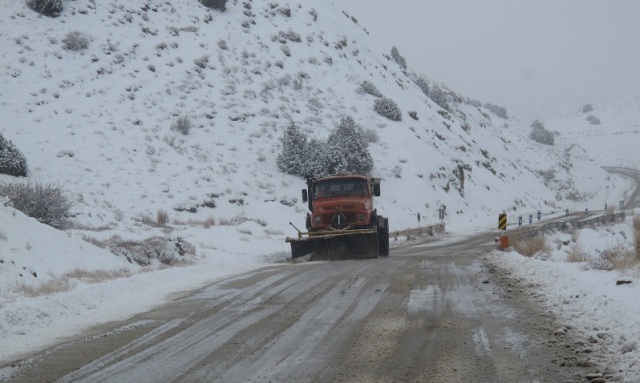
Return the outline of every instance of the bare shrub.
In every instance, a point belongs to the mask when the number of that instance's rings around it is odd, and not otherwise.
[[[599,125],[601,122],[599,118],[597,116],[593,115],[590,115],[585,119],[591,123],[589,124],[595,125]]]
[[[188,135],[192,125],[191,119],[187,116],[179,116],[174,122],[171,126],[171,129],[178,132],[182,133],[184,135]]]
[[[243,214],[245,213],[241,213],[231,218],[223,218],[219,219],[218,224],[218,225],[223,226],[236,226],[250,220]]]
[[[169,219],[167,211],[163,209],[159,209],[157,212],[157,222],[158,226],[166,226],[167,222],[168,224]]]
[[[209,57],[207,55],[203,55],[203,56],[196,58],[193,61],[195,65],[203,69],[205,69],[209,61]]]
[[[379,142],[379,137],[377,133],[374,129],[366,129],[363,131],[363,135],[366,141],[370,143],[375,143]]]
[[[172,265],[186,262],[196,255],[195,247],[190,243],[180,237],[161,237],[157,236],[148,238],[142,241],[128,240],[124,240],[119,237],[115,236],[106,241],[105,246],[109,248],[112,253],[126,257],[128,261],[143,266],[147,266],[151,264],[153,260],[157,260],[161,263],[167,265]]]
[[[545,235],[539,234],[532,237],[528,237],[516,236],[512,244],[514,249],[519,253],[527,257],[531,257],[539,252],[548,254],[551,250],[547,243]]]
[[[582,111],[583,113],[587,113],[591,111],[593,111],[593,107],[592,104],[587,104],[583,106]]]
[[[77,31],[71,31],[62,39],[63,45],[62,44],[63,49],[74,51],[78,51],[86,49],[89,47],[90,39],[87,35],[81,32]]]
[[[372,82],[366,80],[361,83],[359,89],[358,87],[358,92],[367,94],[372,95],[376,97],[382,97],[382,93],[379,90]]]
[[[64,191],[61,186],[56,184],[35,182],[17,182],[15,183],[4,183],[0,184],[0,194],[9,198],[13,207],[28,216],[36,219],[40,222],[61,230],[69,229],[72,225],[70,218],[70,211],[73,205],[70,199],[66,196]]]
[[[631,250],[624,246],[616,246],[602,251],[599,258],[590,262],[590,266],[594,269],[608,271],[628,272],[634,268],[636,264],[635,255]]]
[[[216,223],[214,218],[213,216],[209,216],[206,220],[203,221],[203,227],[206,229],[210,228],[211,226],[215,226]]]

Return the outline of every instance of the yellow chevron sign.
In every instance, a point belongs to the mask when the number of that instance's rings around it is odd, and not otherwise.
[[[507,214],[499,214],[499,221],[498,228],[501,230],[506,230],[507,224]]]

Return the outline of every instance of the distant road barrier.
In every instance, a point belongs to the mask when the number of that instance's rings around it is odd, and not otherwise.
[[[615,222],[618,220],[623,220],[626,216],[625,210],[617,213],[605,215],[583,220],[561,221],[557,221],[546,223],[539,227],[522,230],[514,229],[510,230],[510,233],[516,233],[525,237],[533,237],[541,233],[546,233],[553,230],[561,230],[566,229],[570,226],[579,229],[586,226],[600,225],[606,223]]]
[[[409,238],[412,237],[416,237],[424,235],[428,235],[432,236],[437,233],[445,233],[445,226],[442,222],[438,224],[436,224],[423,227],[400,230],[391,232],[390,236],[396,240],[400,236],[405,236]]]

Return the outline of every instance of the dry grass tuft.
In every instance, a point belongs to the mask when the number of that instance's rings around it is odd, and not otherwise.
[[[209,216],[204,220],[198,220],[190,219],[186,221],[175,219],[171,222],[175,225],[190,226],[190,227],[201,226],[207,229],[211,227],[216,225],[216,221],[214,217],[213,216]]]
[[[635,254],[628,248],[624,246],[617,246],[604,251],[600,254],[600,258],[591,262],[591,267],[598,270],[613,271],[617,271],[628,275],[633,273],[637,268],[637,261],[635,258]]]
[[[34,297],[50,295],[71,290],[75,285],[74,280],[89,283],[97,283],[118,278],[128,277],[132,273],[127,269],[123,268],[114,270],[83,270],[78,268],[70,272],[66,273],[59,277],[43,283],[33,286],[22,284],[18,284],[14,290],[17,293],[29,297]]]
[[[36,297],[46,295],[50,295],[71,290],[73,286],[69,281],[69,280],[61,277],[35,286],[32,286],[24,284],[18,284],[15,289],[16,293],[23,295],[27,297]]]
[[[527,237],[515,236],[512,244],[513,248],[519,253],[527,257],[530,257],[539,252],[547,254],[551,253],[551,247],[547,243],[546,238],[543,234],[539,234],[533,237]]]
[[[163,209],[159,209],[157,212],[157,225],[163,227],[168,223],[169,219],[167,211]]]
[[[210,228],[211,226],[215,226],[216,223],[214,217],[212,216],[208,216],[208,217],[203,223],[203,227],[206,229]]]
[[[566,262],[574,263],[577,262],[584,262],[588,260],[588,258],[587,254],[584,250],[579,244],[575,243],[574,244],[570,249],[567,254],[566,259],[565,257]]]

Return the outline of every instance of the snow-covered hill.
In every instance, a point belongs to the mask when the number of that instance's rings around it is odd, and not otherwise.
[[[35,326],[34,315],[44,322],[61,324],[65,310],[53,312],[61,305],[18,301],[15,282],[33,286],[80,267],[77,262],[47,243],[71,241],[86,258],[85,269],[121,269],[123,260],[116,257],[102,265],[108,254],[90,244],[116,237],[137,241],[156,236],[180,237],[195,245],[196,255],[181,268],[160,270],[162,277],[146,277],[136,272],[157,268],[128,266],[123,274],[160,284],[156,294],[197,285],[217,276],[285,257],[289,249],[283,238],[294,233],[288,222],[303,224],[306,210],[299,196],[304,180],[279,172],[276,163],[284,130],[292,121],[310,136],[325,139],[343,116],[351,116],[367,133],[374,162],[373,175],[382,178],[382,194],[377,207],[389,217],[393,230],[417,226],[416,214],[420,212],[423,224],[437,222],[437,208],[447,206],[446,229],[461,232],[494,227],[499,213],[521,214],[601,207],[604,201],[618,201],[631,183],[609,175],[595,162],[577,144],[578,134],[563,134],[561,127],[552,147],[529,140],[530,127],[516,118],[501,119],[476,101],[448,91],[449,111],[440,108],[410,79],[417,75],[402,68],[371,40],[364,29],[327,0],[304,3],[263,1],[229,1],[225,13],[207,9],[194,0],[178,2],[113,0],[105,3],[88,0],[64,1],[65,9],[59,18],[42,17],[28,8],[23,0],[10,0],[0,4],[0,114],[4,117],[0,130],[28,159],[30,181],[60,183],[74,202],[75,228],[60,236],[9,207],[0,207],[4,226],[0,228],[0,256],[5,264],[13,262],[36,272],[38,277],[3,268],[3,315],[12,321],[0,330],[12,343],[27,333],[19,323],[30,323],[29,338],[39,334],[42,345],[48,340]],[[358,90],[367,80],[402,109],[402,121],[392,121],[373,111],[376,97]],[[68,34],[75,31],[88,38],[88,48],[77,51],[64,48]],[[193,125],[187,136],[170,128],[181,117],[188,117]],[[43,253],[49,262],[65,264],[57,273],[40,271]],[[158,212],[168,212],[168,225],[157,225]],[[28,238],[12,224],[27,221]],[[99,308],[82,302],[83,315]],[[23,181],[1,174],[0,182]],[[23,308],[35,304],[47,315]],[[143,307],[130,307],[116,313],[124,315]],[[59,326],[59,335],[75,327]],[[80,284],[94,283],[66,275]]]
[[[86,229],[103,228],[102,235],[145,236],[149,228],[144,222],[155,218],[159,208],[168,211],[170,222],[203,222],[211,217],[220,221],[244,214],[246,218],[264,221],[273,232],[289,232],[288,221],[302,222],[304,205],[288,203],[297,200],[303,180],[280,173],[275,163],[283,130],[292,121],[313,137],[323,138],[347,114],[378,139],[369,146],[376,163],[372,172],[383,179],[383,195],[379,204],[397,229],[416,225],[415,214],[435,221],[440,205],[447,205],[450,229],[494,221],[497,213],[511,209],[536,209],[572,194],[579,200],[603,196],[606,174],[567,140],[559,139],[553,148],[528,140],[529,128],[496,117],[460,95],[449,95],[452,112],[446,112],[425,96],[396,63],[376,48],[362,28],[325,1],[309,4],[258,1],[229,2],[226,12],[211,11],[194,1],[177,3],[113,1],[103,5],[86,0],[72,2],[59,18],[41,17],[18,0],[3,4],[2,90],[3,134],[14,142],[28,159],[31,179],[59,182],[73,195],[77,222]],[[356,92],[364,80],[372,82],[384,96],[395,101],[403,112],[402,121],[391,121],[373,111],[374,96]],[[89,48],[79,51],[64,49],[66,35],[76,30],[90,39]],[[557,191],[546,187],[540,174],[555,167],[562,184]],[[170,129],[179,116],[189,117],[194,126],[186,136]],[[589,173],[590,181],[581,185],[576,175]],[[569,167],[581,169],[568,175],[560,170]],[[407,114],[416,111],[417,121]]]
[[[546,125],[548,129],[558,131],[561,135],[583,147],[592,158],[600,165],[604,166],[625,167],[633,169],[640,169],[640,158],[637,154],[640,143],[640,96],[629,96],[604,103],[584,105],[583,109],[575,113],[548,121]]]

